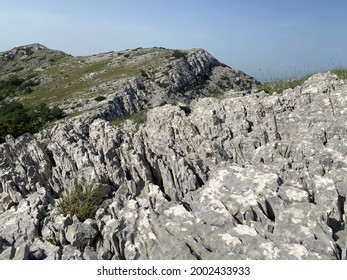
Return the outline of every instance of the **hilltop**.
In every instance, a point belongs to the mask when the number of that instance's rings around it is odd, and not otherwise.
[[[0,53],[0,81],[5,80],[14,75],[26,81],[30,80],[37,84],[31,88],[30,94],[21,94],[16,96],[24,105],[32,106],[39,102],[43,102],[50,106],[59,106],[65,113],[74,115],[88,111],[107,107],[108,102],[113,102],[121,92],[131,87],[141,96],[135,96],[134,104],[127,104],[123,110],[129,113],[146,108],[154,107],[161,104],[192,100],[198,96],[217,95],[231,89],[238,90],[249,90],[259,82],[240,71],[232,69],[220,62],[202,49],[182,50],[173,50],[162,48],[140,48],[115,52],[110,52],[89,56],[74,57],[63,52],[51,50],[41,44],[31,44]]]

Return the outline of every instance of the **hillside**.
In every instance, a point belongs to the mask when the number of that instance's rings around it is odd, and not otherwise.
[[[243,90],[249,91],[253,86],[260,83],[242,72],[234,70],[221,63],[204,50],[196,49],[186,51],[155,48],[128,50],[120,52],[111,52],[85,57],[74,57],[59,51],[51,50],[39,43],[15,48],[0,54],[0,143],[4,142],[5,136],[10,134],[16,137],[25,133],[35,133],[50,125],[50,123],[63,118],[68,119],[82,114],[89,117],[99,117],[110,120],[117,119],[158,106],[169,103],[188,102],[199,96],[218,96],[231,89],[238,91]]]
[[[74,57],[59,51],[51,50],[44,46],[37,44],[19,47],[6,52],[0,53],[0,81],[7,79],[14,74],[20,78],[33,81],[37,83],[29,94],[21,94],[16,97],[25,105],[32,106],[39,102],[43,102],[51,106],[56,105],[63,109],[65,113],[74,115],[99,108],[105,109],[108,103],[118,98],[121,93],[132,87],[141,96],[135,96],[136,100],[129,100],[135,104],[124,104],[129,106],[121,109],[130,113],[134,111],[157,106],[165,103],[182,102],[191,100],[198,96],[217,95],[231,89],[240,90],[248,90],[257,83],[254,79],[221,63],[204,50],[194,49],[185,51],[160,48],[137,49],[118,52],[111,52],[85,57]]]
[[[26,48],[2,53],[2,80],[11,77],[10,67],[19,67],[16,73],[20,79],[33,76],[33,81],[39,81],[29,93],[16,92],[2,102],[15,99],[30,107],[41,98],[51,107],[55,105],[64,110],[66,116],[33,134],[25,134],[18,137],[6,136],[0,147],[0,259],[66,259],[186,259],[346,259],[347,232],[345,228],[347,167],[347,86],[346,81],[329,72],[315,74],[300,85],[277,94],[270,94],[257,90],[259,83],[242,72],[234,70],[222,64],[205,51],[200,49],[181,51],[156,48],[131,50],[80,58],[34,45],[28,55]],[[38,72],[34,77],[30,71]]]

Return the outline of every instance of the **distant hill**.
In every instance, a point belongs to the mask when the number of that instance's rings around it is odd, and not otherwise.
[[[221,63],[207,52],[201,49],[183,50],[173,50],[161,48],[140,48],[115,52],[111,52],[88,56],[82,56],[74,57],[61,51],[52,50],[40,44],[31,44],[0,53],[0,82],[15,77],[20,79],[29,86],[25,89],[21,89],[8,95],[8,99],[14,98],[26,106],[32,107],[39,103],[45,103],[49,106],[55,105],[64,110],[67,115],[76,115],[87,111],[106,110],[110,102],[125,101],[123,97],[118,97],[130,86],[139,93],[135,104],[124,105],[117,114],[129,113],[167,103],[185,102],[200,96],[220,95],[229,90],[249,90],[259,83],[253,78],[240,71],[231,68]]]

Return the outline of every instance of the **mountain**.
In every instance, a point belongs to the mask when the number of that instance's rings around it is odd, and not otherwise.
[[[3,102],[15,99],[31,107],[39,95],[51,106],[62,106],[67,116],[46,126],[35,134],[27,133],[16,138],[7,135],[0,147],[0,259],[187,259],[346,259],[347,232],[345,228],[347,165],[347,132],[346,127],[347,83],[331,72],[314,74],[301,85],[277,94],[270,94],[257,90],[259,83],[242,72],[231,69],[219,62],[204,50],[198,49],[183,51],[160,49],[139,49],[80,58],[36,46],[34,51],[21,48],[3,54],[2,79],[9,79],[11,67],[19,67],[17,74],[21,80],[33,76],[29,71],[36,71],[31,92],[26,94],[14,90]]]
[[[154,48],[127,50],[119,52],[111,52],[85,57],[74,57],[59,51],[51,50],[39,44],[18,47],[6,52],[0,53],[0,80],[6,80],[13,74],[25,80],[31,80],[39,84],[31,88],[30,94],[23,94],[16,97],[25,105],[32,106],[42,101],[50,106],[57,105],[67,114],[75,115],[86,112],[107,112],[109,118],[127,113],[130,114],[143,109],[155,107],[166,103],[187,102],[199,96],[205,96],[222,94],[225,90],[249,90],[254,86],[259,84],[256,80],[240,71],[235,70],[221,63],[207,52],[201,49],[193,49],[188,51],[159,48]],[[111,112],[110,106],[118,107],[115,112]]]

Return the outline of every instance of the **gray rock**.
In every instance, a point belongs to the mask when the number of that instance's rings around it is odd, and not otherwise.
[[[97,234],[97,232],[93,227],[93,226],[87,223],[83,223],[76,221],[71,225],[67,227],[66,238],[68,242],[70,242],[71,245],[75,247],[83,248],[88,245],[90,246],[93,242]]]
[[[29,44],[31,45],[27,45],[19,47],[13,48],[12,50],[4,52],[0,52],[0,60],[6,61],[14,59],[16,57],[26,57],[31,55],[36,52],[43,50],[47,50],[47,47],[44,46],[40,44]]]
[[[55,240],[48,240],[44,241],[39,238],[36,238],[32,244],[31,243],[30,250],[29,259],[40,260],[56,260],[61,259],[62,255],[62,251],[61,247],[59,247]]]
[[[0,256],[0,260],[9,260],[13,259],[15,253],[15,249],[11,246],[9,247],[8,247],[1,252]]]
[[[110,260],[112,257],[112,253],[108,250],[102,247],[98,250],[97,259],[102,260]]]
[[[91,247],[88,246],[84,248],[83,257],[84,260],[98,260],[98,255],[96,251],[91,248]]]
[[[30,252],[28,244],[23,244],[16,248],[16,249],[15,256],[14,254],[13,260],[27,260]]]
[[[271,95],[237,91],[230,92],[223,98],[201,98],[191,102],[177,95],[175,102],[183,100],[187,103],[167,104],[148,111],[146,124],[137,125],[126,121],[124,128],[114,127],[107,120],[94,116],[85,116],[62,122],[33,136],[27,135],[14,139],[10,137],[0,147],[0,194],[4,202],[0,211],[1,258],[25,257],[37,259],[346,259],[345,215],[346,211],[347,137],[346,125],[347,84],[330,73],[322,73],[313,76],[300,87]],[[82,223],[56,212],[56,204],[62,192],[72,187],[81,178],[104,187],[104,201],[94,216]],[[171,65],[171,84],[161,91],[177,91],[199,82],[197,74],[209,71],[209,77],[223,75],[207,54],[197,50]],[[131,81],[117,106],[111,104],[105,112],[104,119],[125,111],[134,112],[142,106],[141,84],[150,81]],[[167,83],[166,76],[153,72],[152,76],[160,83]],[[158,85],[152,84],[154,93]]]
[[[62,256],[62,260],[82,260],[83,258],[83,252],[82,252],[76,247],[69,245],[67,245],[63,247]]]

